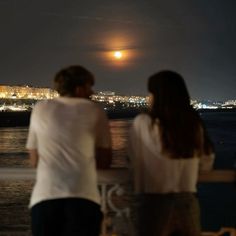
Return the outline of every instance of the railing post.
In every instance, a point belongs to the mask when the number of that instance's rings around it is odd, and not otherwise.
[[[101,197],[101,208],[104,215],[104,218],[102,223],[101,232],[101,236],[107,236],[106,223],[106,217],[105,217],[107,212],[106,201],[106,186],[107,188],[106,184],[102,184],[100,185],[101,187],[101,191],[100,189]]]

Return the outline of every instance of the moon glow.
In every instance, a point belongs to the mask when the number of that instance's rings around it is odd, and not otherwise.
[[[121,59],[123,55],[121,51],[115,51],[114,53],[114,57],[118,60],[120,60]]]

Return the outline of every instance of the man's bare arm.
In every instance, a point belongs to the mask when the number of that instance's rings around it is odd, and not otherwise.
[[[112,150],[109,148],[102,148],[98,147],[100,148],[96,148],[96,167],[99,169],[106,169],[110,168],[112,159]]]
[[[31,167],[36,168],[38,163],[38,158],[39,160],[37,149],[32,149],[27,152],[29,152],[29,156],[30,162]]]

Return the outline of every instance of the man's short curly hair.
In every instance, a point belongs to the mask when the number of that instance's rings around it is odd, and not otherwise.
[[[62,96],[73,96],[75,95],[76,87],[83,86],[88,83],[89,83],[94,86],[94,77],[92,73],[85,68],[79,65],[75,65],[67,67],[61,70],[55,75],[54,82],[54,87],[57,92]]]

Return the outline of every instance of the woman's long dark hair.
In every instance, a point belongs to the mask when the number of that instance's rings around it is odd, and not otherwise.
[[[199,154],[209,154],[213,148],[211,143],[207,135],[206,131],[198,114],[192,107],[190,104],[190,99],[186,85],[182,76],[175,72],[167,70],[161,71],[151,76],[148,82],[148,90],[153,95],[153,99],[150,112],[153,123],[157,117],[160,122],[160,136],[162,143],[163,152],[167,152],[172,158],[189,158],[193,157],[195,152]]]

